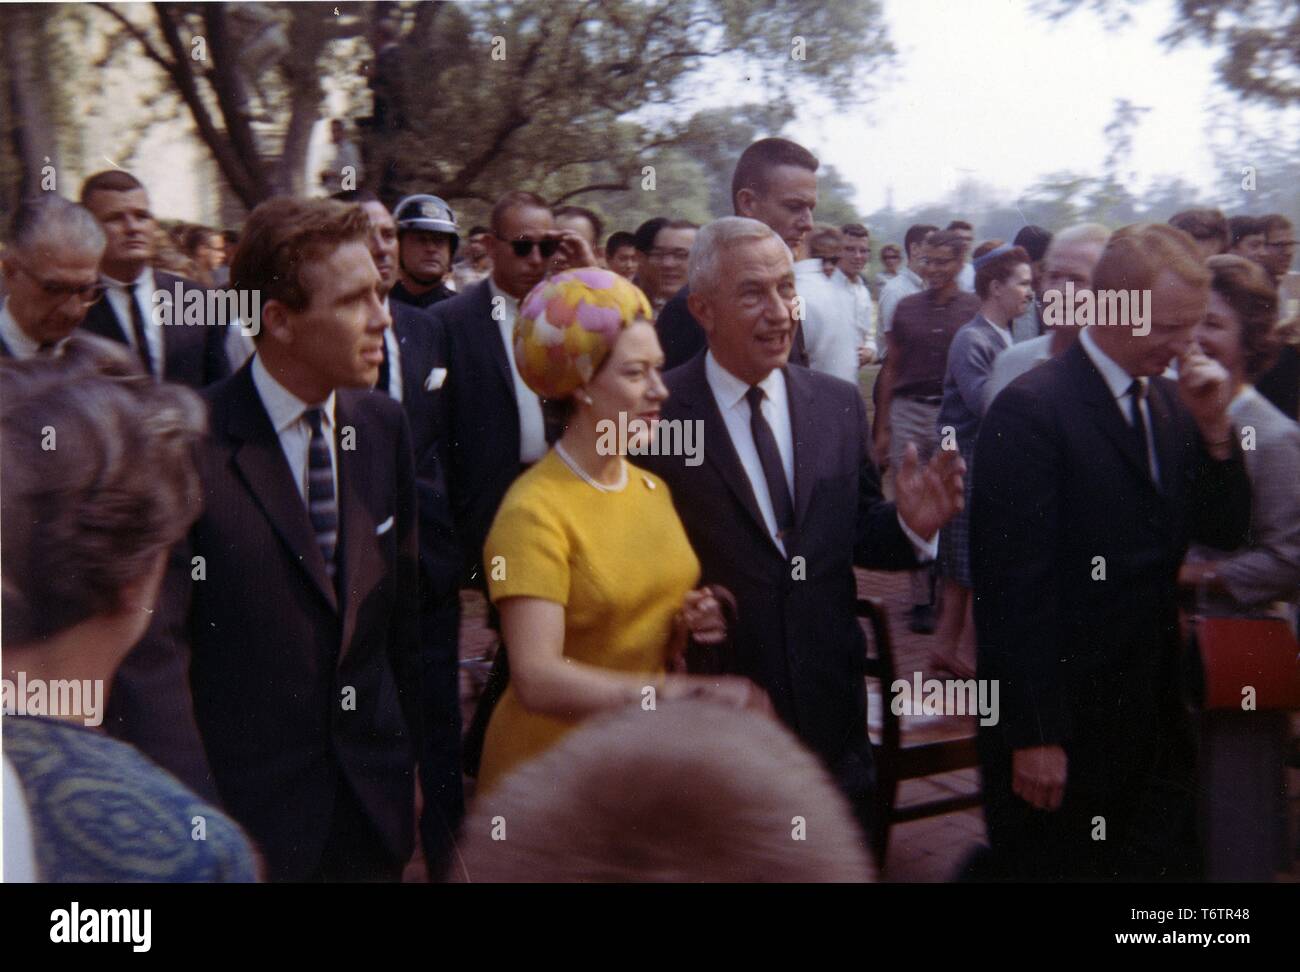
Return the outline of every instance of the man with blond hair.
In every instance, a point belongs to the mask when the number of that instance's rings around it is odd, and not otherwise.
[[[1180,634],[1176,579],[1189,539],[1232,550],[1244,540],[1250,519],[1249,484],[1227,411],[1231,392],[1226,371],[1198,350],[1192,338],[1210,299],[1210,276],[1191,237],[1165,224],[1138,224],[1115,232],[1093,270],[1097,291],[1136,288],[1148,295],[1148,313],[1085,328],[1066,352],[1024,375],[995,398],[984,419],[975,452],[971,543],[980,679],[997,680],[1002,701],[1000,720],[979,732],[986,822],[995,856],[1008,877],[1033,880],[1152,880],[1195,876],[1194,753],[1179,688]],[[1172,360],[1178,360],[1178,381],[1161,377]]]

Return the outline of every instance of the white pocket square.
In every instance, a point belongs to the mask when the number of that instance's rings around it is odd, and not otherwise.
[[[394,517],[390,516],[377,527],[375,533],[376,536],[380,536],[391,530],[394,524]]]
[[[430,372],[424,384],[425,390],[430,391],[434,391],[440,388],[445,381],[447,374],[447,369],[442,367],[435,367]]]

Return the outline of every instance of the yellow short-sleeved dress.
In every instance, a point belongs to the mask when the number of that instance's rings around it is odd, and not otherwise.
[[[583,481],[553,450],[515,482],[504,498],[485,544],[485,565],[492,602],[525,595],[565,605],[565,657],[621,672],[657,674],[665,670],[674,614],[681,608],[684,595],[698,584],[701,568],[675,510],[665,482],[629,464],[626,486],[619,492],[604,492]],[[518,765],[548,749],[579,721],[526,712],[510,685],[497,704],[487,730],[478,780],[481,792]]]

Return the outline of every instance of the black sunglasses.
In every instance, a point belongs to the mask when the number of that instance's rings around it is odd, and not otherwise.
[[[560,245],[560,241],[553,239],[532,240],[528,239],[507,240],[503,237],[497,236],[501,241],[509,243],[516,257],[525,258],[531,254],[534,246],[539,250],[542,257],[547,260],[556,253]]]

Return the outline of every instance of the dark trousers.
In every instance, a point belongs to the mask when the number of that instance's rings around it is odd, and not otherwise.
[[[419,759],[421,788],[424,802],[420,822],[421,841],[431,881],[439,880],[446,869],[452,852],[457,831],[465,812],[461,758],[461,719],[459,681],[459,639],[460,605],[458,592],[454,592],[428,606],[421,619],[422,655],[421,709],[425,714],[425,737]]]
[[[405,861],[394,858],[346,781],[340,778],[331,819],[331,825],[319,867],[310,880],[316,882],[395,882],[400,880]]]
[[[1012,757],[995,732],[981,732],[980,748],[985,818],[998,877],[1018,881],[1192,880],[1199,876],[1194,797],[1195,753],[1186,721],[1179,713],[1169,712],[1154,731],[1130,732],[1126,726],[1087,726],[1075,735],[1079,743],[1067,746],[1067,782],[1061,807],[1055,811],[1036,810],[1012,792]]]

